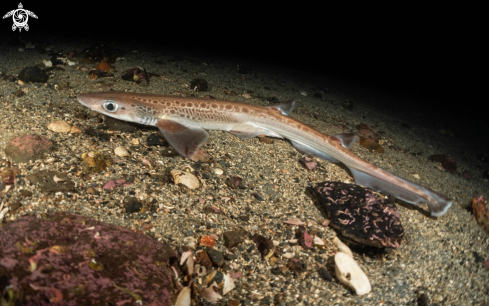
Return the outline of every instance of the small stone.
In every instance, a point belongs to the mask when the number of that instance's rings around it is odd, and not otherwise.
[[[149,135],[146,142],[148,146],[156,146],[154,145],[166,146],[167,144],[166,140],[164,138],[161,134],[157,134],[156,133]]]
[[[52,122],[46,127],[50,130],[59,133],[69,133],[71,130],[71,125],[65,121],[54,121],[56,122]]]
[[[248,93],[244,93],[242,96],[247,99],[250,99],[252,96]]]
[[[212,266],[212,261],[207,252],[208,251],[202,250],[200,250],[195,253],[196,258],[196,263],[209,268]]]
[[[208,84],[206,80],[204,79],[198,78],[194,78],[196,79],[193,79],[190,85],[190,88],[195,91],[202,92],[207,91],[208,89]]]
[[[296,233],[296,237],[298,237],[300,245],[306,250],[309,250],[313,245],[313,239],[309,233],[306,230],[304,226],[300,226]]]
[[[23,204],[19,201],[15,201],[10,204],[10,213],[12,214],[17,212],[18,210],[22,205]]]
[[[210,258],[213,263],[218,266],[222,266],[222,265],[224,262],[224,258],[223,253],[214,249],[210,248],[206,248],[206,251]]]
[[[422,293],[419,293],[417,299],[417,306],[428,306],[429,304],[429,300],[426,294]]]
[[[275,294],[274,299],[274,304],[277,305],[281,305],[285,299],[285,293],[282,292],[280,293]]]
[[[288,263],[287,264],[287,268],[288,268],[293,272],[300,273],[304,272],[304,268],[302,264],[299,259],[293,258],[295,259],[289,259]]]
[[[23,189],[22,191],[21,189],[21,196],[25,198],[31,197],[34,194],[31,191]]]
[[[126,157],[130,156],[130,155],[129,151],[125,148],[121,146],[119,146],[114,149],[114,154],[120,157]]]
[[[330,282],[333,281],[333,277],[332,276],[327,269],[326,269],[322,267],[318,269],[319,278],[320,277],[325,280],[330,281]]]
[[[34,67],[27,67],[23,69],[19,72],[18,78],[21,80],[26,83],[29,82],[36,82],[43,83],[47,82],[48,78],[49,78],[47,74],[37,66],[32,66]]]
[[[170,147],[167,147],[162,150],[161,151],[161,155],[165,157],[171,157],[178,156],[179,154],[174,148]]]
[[[86,190],[87,193],[90,194],[99,194],[97,190],[93,187],[88,187]]]
[[[217,175],[222,175],[224,173],[222,169],[216,168],[215,170],[214,168],[214,173]]]
[[[226,248],[230,249],[240,244],[248,237],[249,233],[247,231],[241,230],[237,230],[239,231],[232,231],[224,232],[223,235],[224,240],[224,244]]]
[[[126,211],[127,215],[128,214],[139,211],[142,208],[142,204],[134,197],[129,197],[125,199],[124,200],[124,207]]]

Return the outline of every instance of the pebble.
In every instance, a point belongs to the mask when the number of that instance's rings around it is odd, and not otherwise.
[[[215,170],[214,168],[214,173],[217,175],[222,175],[224,173],[222,169],[218,168],[216,168]]]
[[[127,149],[121,146],[119,146],[114,149],[114,154],[120,157],[126,157],[130,156],[130,154]]]
[[[59,121],[52,122],[46,127],[50,130],[59,133],[69,133],[71,130],[71,125],[65,121],[61,121],[63,120]]]
[[[252,96],[248,93],[244,93],[242,96],[247,99],[250,99],[251,97]]]

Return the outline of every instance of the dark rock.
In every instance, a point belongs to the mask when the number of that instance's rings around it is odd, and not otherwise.
[[[248,67],[239,66],[238,69],[238,73],[243,74],[249,74],[251,73],[251,69]]]
[[[330,282],[333,281],[333,277],[332,276],[327,269],[326,269],[322,267],[318,269],[319,278],[320,277],[325,280],[330,281]]]
[[[168,246],[149,237],[126,228],[108,224],[75,214],[61,213],[45,214],[40,212],[40,217],[33,215],[24,216],[4,225],[0,229],[0,274],[1,284],[16,284],[17,288],[22,288],[22,294],[15,294],[15,305],[98,305],[103,301],[108,301],[113,305],[126,303],[131,298],[134,305],[139,298],[142,305],[173,305],[175,286],[173,282],[173,273],[170,265],[177,264],[177,253]],[[2,299],[8,299],[8,295],[2,295]],[[42,275],[42,277],[32,277],[32,275]]]
[[[344,109],[351,111],[353,111],[354,106],[352,101],[347,100],[341,104]]]
[[[21,196],[25,198],[30,197],[33,195],[31,191],[24,189],[22,190],[21,191]]]
[[[167,144],[167,143],[164,137],[160,134],[155,133],[148,136],[147,141],[147,145],[150,146],[160,145],[161,146],[166,146]]]
[[[93,61],[100,61],[105,60],[109,63],[114,63],[117,56],[114,51],[112,45],[107,43],[98,43],[88,47],[88,48],[80,52],[79,54],[75,55],[76,56],[82,58],[88,58]]]
[[[390,247],[395,248],[399,247],[404,235],[403,228],[400,221],[399,213],[395,204],[392,200],[382,198],[373,190],[352,184],[347,184],[339,182],[324,182],[316,185],[313,190],[317,193],[323,206],[327,211],[328,217],[331,221],[329,226],[337,230],[344,238],[350,242],[365,246],[372,246],[378,248]]]
[[[13,96],[17,97],[17,98],[21,97],[25,95],[24,90],[23,92],[20,88],[19,90],[17,90],[13,92]]]
[[[128,214],[139,211],[143,206],[138,200],[137,198],[133,197],[129,197],[124,199],[124,206],[127,214]]]
[[[10,213],[12,214],[17,212],[18,210],[22,205],[23,204],[19,201],[15,201],[10,204]]]
[[[61,192],[73,192],[76,190],[75,185],[71,180],[69,176],[65,173],[60,173],[56,171],[43,170],[29,175],[25,178],[33,185],[38,185],[42,192],[50,193]],[[64,180],[56,183],[53,178],[54,176],[58,177],[58,178]]]
[[[132,133],[136,132],[136,129],[134,124],[133,123],[129,123],[125,121],[119,120],[106,116],[104,120],[105,125],[111,130],[114,131],[120,131],[126,133]]]
[[[226,248],[230,249],[242,243],[249,235],[250,234],[246,231],[242,230],[237,230],[239,231],[232,231],[224,232],[223,235],[224,240],[224,244]]]
[[[271,301],[270,297],[266,296],[262,299],[261,298],[259,305],[271,305],[272,303],[272,299]]]
[[[106,133],[102,131],[100,131],[97,129],[89,128],[85,130],[85,134],[95,137],[102,141],[108,141],[110,140],[110,136]]]
[[[212,248],[207,247],[206,250],[207,253],[214,264],[220,267],[224,262],[224,258],[223,253],[219,251]]]
[[[38,67],[37,66],[33,66],[31,67],[27,67],[21,70],[19,74],[18,73],[18,78],[22,81],[26,83],[29,82],[34,82],[43,83],[47,82],[48,78],[48,75],[42,70]]]
[[[16,163],[26,163],[30,161],[30,160],[34,161],[43,157],[45,153],[52,151],[53,146],[52,142],[48,139],[42,136],[36,135],[22,135],[11,140],[7,145],[5,149],[6,155],[12,159]]]
[[[208,251],[202,250],[200,250],[195,253],[196,258],[196,263],[206,267],[211,267],[212,265],[212,261],[207,252]]]
[[[175,149],[169,146],[161,150],[160,154],[163,156],[167,157],[171,157],[178,156],[179,154]]]
[[[297,237],[301,246],[306,250],[308,250],[312,248],[313,244],[313,239],[309,233],[307,231],[304,226],[299,226],[299,227],[296,233],[296,237]]]
[[[276,267],[271,269],[271,273],[275,275],[281,275],[282,273],[282,269],[280,267]]]
[[[417,306],[429,306],[429,300],[426,294],[422,293],[419,293],[417,299]]]
[[[304,268],[301,262],[296,258],[292,259],[290,259],[287,264],[287,268],[288,268],[292,271],[298,273],[304,272],[305,269]]]
[[[442,167],[448,172],[453,173],[455,173],[457,168],[456,163],[453,157],[447,155],[441,154],[434,154],[429,157],[429,160],[441,163]]]
[[[275,248],[272,241],[269,239],[261,235],[255,233],[251,238],[251,239],[254,243],[255,241],[256,247],[262,256],[263,259],[266,255],[270,255],[270,253],[275,251]]]
[[[190,89],[200,92],[207,91],[208,89],[208,84],[206,80],[200,78],[196,78],[192,80],[190,85]]]
[[[150,78],[148,74],[144,68],[138,67],[134,67],[122,73],[121,78],[124,80],[136,82],[136,83],[144,86],[148,86]]]
[[[226,181],[226,183],[230,188],[235,189],[240,188],[243,180],[241,177],[237,176],[235,176],[228,178]]]

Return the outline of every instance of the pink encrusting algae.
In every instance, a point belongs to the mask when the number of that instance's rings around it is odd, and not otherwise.
[[[175,289],[172,278],[173,274],[171,268],[173,264],[177,265],[177,253],[168,246],[142,234],[75,214],[64,213],[44,214],[39,217],[30,215],[22,217],[0,228],[0,274],[3,278],[1,283],[6,287],[11,285],[14,293],[15,304],[30,305],[97,305],[118,304],[133,305],[141,303],[145,305],[170,305]]]

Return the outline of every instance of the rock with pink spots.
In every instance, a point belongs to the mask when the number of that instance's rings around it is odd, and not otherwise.
[[[328,218],[332,222],[328,225],[337,230],[342,237],[352,244],[360,246],[369,246],[379,248],[395,248],[399,247],[404,236],[404,232],[400,220],[400,216],[396,206],[392,200],[384,198],[373,190],[352,184],[347,184],[339,182],[324,182],[316,185],[313,189],[319,197],[322,205],[327,210]]]

